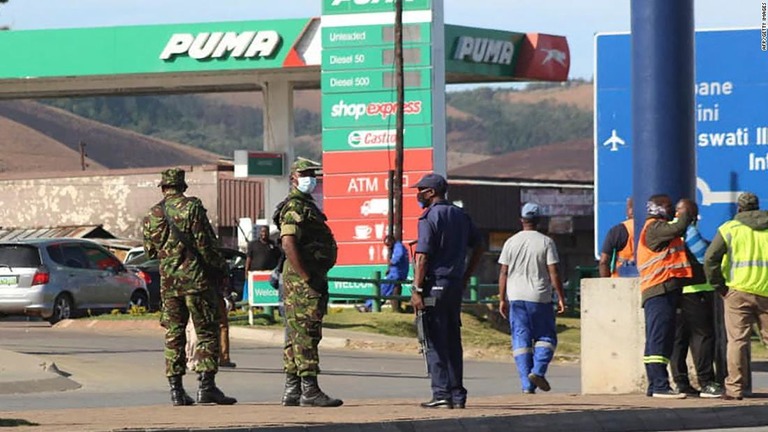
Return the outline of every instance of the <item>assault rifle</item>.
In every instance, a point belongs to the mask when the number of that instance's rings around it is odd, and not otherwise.
[[[429,342],[426,323],[425,322],[425,316],[426,314],[424,310],[419,310],[416,314],[415,323],[417,334],[417,339],[419,343],[419,352],[424,358],[427,376],[430,376],[428,358],[428,354],[431,349]]]

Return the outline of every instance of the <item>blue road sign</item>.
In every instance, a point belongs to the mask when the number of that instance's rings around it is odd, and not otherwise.
[[[736,211],[736,199],[741,191],[752,191],[760,197],[762,209],[768,202],[768,53],[761,50],[761,34],[760,29],[696,31],[696,114],[697,200],[700,210],[700,227],[704,236],[711,240],[720,224],[732,218]],[[632,148],[630,34],[598,34],[596,38],[595,115],[595,157],[596,183],[595,252],[597,257],[606,234],[610,227],[624,220],[626,200],[632,192]],[[644,201],[649,197],[637,197]]]

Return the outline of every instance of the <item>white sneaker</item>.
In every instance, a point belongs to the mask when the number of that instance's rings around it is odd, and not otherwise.
[[[669,389],[670,390],[653,391],[652,397],[656,398],[671,399],[684,399],[688,396],[684,393],[680,393],[676,391]]]

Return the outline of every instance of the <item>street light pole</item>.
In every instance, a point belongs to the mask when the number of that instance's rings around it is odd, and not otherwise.
[[[395,43],[394,51],[395,69],[395,75],[397,98],[396,123],[395,165],[394,182],[392,186],[394,197],[394,216],[393,221],[394,229],[392,233],[396,241],[402,241],[403,227],[403,177],[404,155],[403,131],[404,125],[404,76],[403,45],[403,0],[395,0],[395,25],[394,29]]]

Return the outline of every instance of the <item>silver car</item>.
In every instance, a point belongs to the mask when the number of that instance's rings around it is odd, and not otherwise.
[[[113,254],[94,242],[82,239],[57,238],[53,239],[39,239],[0,243],[0,315],[16,315],[39,316],[53,323],[75,316],[80,312],[88,311],[92,313],[116,309],[127,310],[133,305],[146,307],[148,303],[148,293],[145,280],[141,274],[127,270]]]

